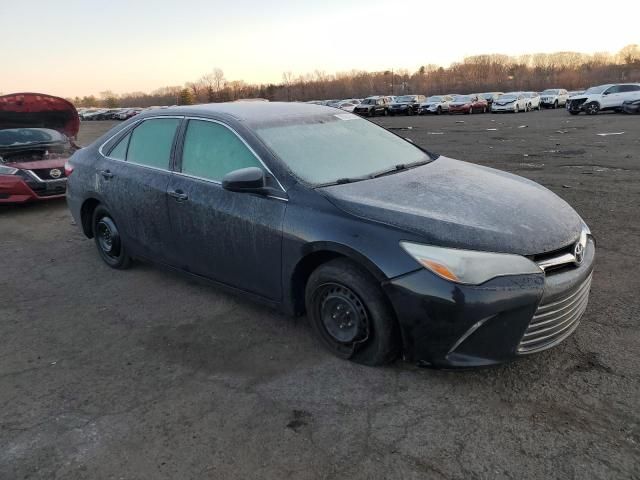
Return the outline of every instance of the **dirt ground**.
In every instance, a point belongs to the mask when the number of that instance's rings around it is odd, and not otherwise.
[[[638,239],[640,235],[640,118],[614,114],[575,118],[559,110],[501,115],[381,118],[378,123],[394,128],[417,143],[441,154],[514,172],[542,183],[572,204],[590,226],[597,239],[597,262],[589,306],[578,331],[555,349],[496,368],[459,372],[422,369],[400,362],[385,368],[367,368],[336,359],[317,346],[304,319],[295,321],[262,306],[143,263],[125,272],[108,269],[71,220],[64,201],[0,210],[0,479],[91,479],[287,479],[571,479],[640,478],[640,285]],[[86,143],[110,126],[106,122],[83,123],[80,141]]]

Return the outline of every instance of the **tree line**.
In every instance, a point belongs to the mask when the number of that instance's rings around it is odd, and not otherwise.
[[[640,81],[640,45],[627,45],[615,54],[603,52],[591,54],[572,52],[543,53],[512,56],[497,54],[470,56],[445,68],[430,64],[420,66],[414,73],[405,69],[371,72],[355,70],[332,74],[320,70],[297,76],[290,72],[283,72],[281,83],[249,84],[241,80],[228,80],[222,70],[218,68],[196,80],[177,86],[162,87],[149,93],[139,92],[116,94],[110,91],[101,92],[99,96],[90,96],[69,98],[76,106],[131,107],[142,107],[231,101],[246,98],[263,98],[272,101],[300,101],[351,98],[360,98],[371,95],[436,94],[500,91],[539,91],[549,88],[583,89],[597,84]]]

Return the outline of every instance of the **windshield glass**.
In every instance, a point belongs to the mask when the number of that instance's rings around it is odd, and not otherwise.
[[[375,104],[377,100],[378,99],[366,98],[368,99],[364,99],[361,103],[366,105],[371,104]]]
[[[555,95],[559,94],[559,90],[555,89],[547,89],[542,92],[543,95]]]
[[[592,87],[588,89],[583,93],[587,94],[595,94],[602,93],[608,86],[604,85],[606,86],[600,86]]]
[[[40,128],[21,128],[17,129],[8,129],[0,130],[0,147],[19,147],[32,144],[59,142],[64,142],[65,138],[62,134],[55,130]]]
[[[381,127],[351,114],[346,113],[336,115],[290,120],[283,124],[259,126],[255,129],[258,135],[289,169],[293,175],[307,183],[315,186],[332,183],[341,179],[364,177],[392,168],[396,165],[430,161],[430,157],[425,152]]]
[[[462,96],[457,96],[455,99],[456,102],[461,102],[459,103],[466,102],[471,102],[472,98],[471,96],[467,95],[460,95]]]
[[[415,101],[415,97],[413,96],[408,96],[404,95],[406,96],[401,96],[397,97],[395,101],[398,103]]]
[[[513,100],[517,98],[517,96],[516,95],[506,94],[507,95],[502,95],[500,98],[500,100]]]
[[[438,96],[430,96],[432,97],[428,97],[426,101],[429,102],[440,102],[442,99],[442,97]]]

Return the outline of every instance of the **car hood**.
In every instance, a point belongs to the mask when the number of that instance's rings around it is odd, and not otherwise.
[[[453,107],[459,107],[468,105],[472,103],[474,103],[470,101],[468,102],[454,102],[450,103],[450,106]]]
[[[392,102],[390,106],[395,107],[411,105],[417,102],[394,102],[393,104]]]
[[[75,137],[79,131],[80,121],[75,107],[68,101],[58,97],[37,93],[17,93],[0,96],[0,129],[29,128],[47,128],[59,131],[69,137]]]
[[[425,244],[486,251],[531,255],[554,251],[573,243],[579,236],[582,226],[582,219],[567,203],[549,190],[534,182],[521,177],[494,169],[447,158],[442,156],[427,165],[375,179],[323,188],[322,193],[339,208],[355,216],[391,225],[422,237]]]

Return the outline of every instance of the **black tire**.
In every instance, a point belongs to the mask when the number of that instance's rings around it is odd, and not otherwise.
[[[400,336],[394,315],[379,285],[366,270],[350,260],[339,258],[323,264],[312,273],[307,283],[305,293],[305,301],[308,318],[316,335],[324,346],[338,357],[371,366],[387,364],[396,359],[400,349]]]
[[[373,107],[369,112],[369,116],[372,117],[376,116],[375,115],[375,110]]]
[[[92,222],[94,241],[101,257],[106,264],[115,269],[124,269],[129,268],[131,264],[131,260],[122,241],[120,233],[113,219],[107,210],[102,206],[98,206],[94,212]]]
[[[596,102],[591,102],[584,106],[585,113],[588,115],[597,115],[600,109],[600,105]]]
[[[441,115],[442,113],[442,108],[439,106],[438,105],[436,112],[437,115]]]
[[[558,107],[558,101],[556,100],[555,102],[554,100],[553,109],[557,109]]]

